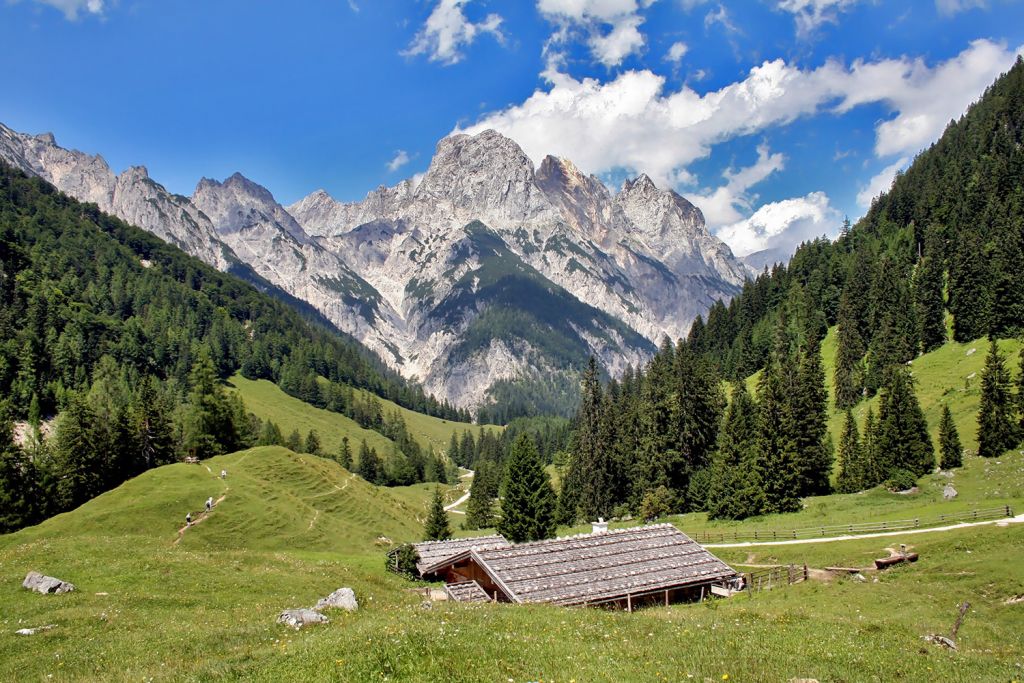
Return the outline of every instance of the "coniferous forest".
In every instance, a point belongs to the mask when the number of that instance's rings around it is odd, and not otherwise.
[[[8,531],[74,507],[149,468],[191,456],[202,458],[254,445],[278,443],[316,452],[319,446],[316,434],[284,438],[274,424],[261,424],[221,383],[237,370],[251,379],[268,378],[290,393],[347,415],[395,440],[402,452],[392,459],[392,471],[375,476],[378,483],[410,483],[443,476],[443,468],[409,436],[400,415],[384,415],[378,400],[357,398],[352,387],[363,388],[415,410],[449,419],[469,418],[464,412],[437,402],[392,373],[364,348],[234,277],[216,271],[145,232],[58,193],[50,185],[0,164],[0,446],[5,450],[0,464],[0,531]],[[12,421],[25,420],[36,433],[15,446]],[[61,413],[54,436],[43,440],[39,431],[45,420]]]
[[[950,418],[941,427],[938,454],[916,396],[910,361],[948,341],[1014,337],[1024,332],[1024,101],[1024,62],[1020,58],[959,121],[951,121],[941,139],[920,155],[856,225],[845,224],[837,240],[818,239],[802,244],[788,264],[766,269],[727,304],[720,301],[694,323],[686,340],[664,342],[650,365],[601,387],[593,364],[582,380],[580,408],[574,419],[571,455],[558,507],[563,522],[627,512],[649,517],[669,511],[707,510],[711,517],[731,519],[799,509],[801,497],[837,490],[849,493],[882,484],[904,489],[936,466],[959,466],[959,438]],[[1012,387],[1008,364],[993,343],[982,381],[979,435],[981,455],[998,455],[1024,439],[1024,389]],[[838,327],[834,409],[848,410],[870,396],[880,395],[879,410],[858,425],[849,411],[839,444],[832,444],[825,425],[830,409],[819,346],[831,326]],[[743,383],[760,372],[753,395]],[[733,383],[727,397],[722,381]]]

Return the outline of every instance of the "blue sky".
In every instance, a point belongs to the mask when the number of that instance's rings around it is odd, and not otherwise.
[[[140,163],[173,192],[191,194],[200,176],[223,178],[237,171],[266,186],[286,205],[321,187],[340,200],[360,199],[369,190],[425,171],[437,140],[455,130],[498,129],[516,139],[536,162],[549,152],[570,159],[613,186],[641,171],[688,197],[704,210],[710,227],[740,254],[793,244],[811,235],[835,233],[843,216],[859,217],[876,193],[1007,67],[1024,46],[1024,3],[1011,0],[927,0],[893,3],[865,0],[339,0],[280,3],[132,0],[0,0],[0,121],[23,132],[54,131],[59,144],[103,155],[116,171]]]

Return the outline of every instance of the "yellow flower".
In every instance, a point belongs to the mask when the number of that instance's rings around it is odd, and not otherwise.
[[[729,675],[727,674],[723,674],[722,677],[722,681],[727,680],[729,679]]]

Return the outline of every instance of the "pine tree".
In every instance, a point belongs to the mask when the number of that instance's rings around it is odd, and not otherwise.
[[[103,451],[104,439],[97,427],[95,415],[83,396],[75,395],[61,415],[56,433],[59,477],[57,484],[57,493],[62,509],[71,509],[76,507],[102,492],[106,465]]]
[[[890,367],[902,365],[916,356],[918,332],[914,303],[899,264],[893,258],[882,258],[879,276],[872,289],[872,316],[871,327],[873,334],[869,347],[865,386],[873,393],[880,388]]]
[[[278,425],[268,419],[263,425],[258,439],[257,444],[261,446],[284,446],[285,440]]]
[[[377,483],[380,478],[380,463],[375,451],[371,450],[364,439],[361,443],[357,468],[357,473],[366,481],[370,483]]]
[[[301,451],[303,447],[302,437],[297,428],[296,428],[285,438],[283,446],[296,453]]]
[[[864,479],[861,485],[863,489],[873,488],[881,483],[885,477],[882,464],[883,458],[879,455],[877,447],[878,424],[874,410],[869,405],[863,429],[862,449],[864,460]]]
[[[466,510],[465,529],[472,529],[488,528],[494,526],[494,500],[496,496],[498,487],[497,483],[498,471],[497,466],[487,461],[479,463],[474,475]]]
[[[238,435],[229,404],[218,382],[214,366],[207,348],[202,346],[190,377],[191,390],[189,396],[190,409],[187,422],[186,448],[194,457],[207,458],[234,450],[238,440]]]
[[[315,429],[311,429],[307,435],[304,444],[304,452],[313,455],[321,455],[321,445],[319,436]]]
[[[788,512],[800,509],[800,500],[798,494],[798,479],[792,435],[794,430],[792,416],[787,409],[787,398],[781,370],[777,361],[772,361],[765,369],[760,381],[758,394],[759,416],[757,444],[757,471],[763,485],[764,497],[763,513]]]
[[[1018,426],[1015,419],[1010,376],[1002,355],[994,339],[990,342],[990,347],[982,374],[982,382],[978,418],[978,453],[984,457],[996,457],[1018,444]]]
[[[569,518],[595,519],[599,516],[610,517],[614,504],[613,463],[610,445],[604,441],[602,431],[604,416],[603,396],[595,358],[591,356],[581,382],[581,404],[576,416],[571,460],[562,491],[566,501],[575,501],[575,510],[565,509],[562,514]]]
[[[927,353],[939,347],[946,342],[945,306],[943,291],[944,285],[944,271],[942,234],[939,228],[933,226],[927,233],[924,255],[918,264],[914,281],[914,294],[918,312],[919,334],[922,350]]]
[[[940,464],[941,469],[950,469],[962,466],[962,448],[958,433],[949,406],[944,404],[940,427],[939,436],[941,457]]]
[[[444,504],[441,489],[436,486],[428,515],[424,528],[424,535],[426,540],[442,541],[450,539],[452,534],[449,527],[448,514],[444,509]]]
[[[852,493],[865,489],[869,478],[865,450],[861,443],[856,421],[851,410],[847,409],[839,450],[839,461],[840,469],[837,477],[836,488],[839,493]]]
[[[863,389],[863,365],[862,361],[865,351],[865,346],[860,332],[855,310],[848,292],[844,292],[840,300],[837,324],[837,347],[834,377],[836,409],[844,409],[854,406],[861,400]]]
[[[797,483],[797,495],[801,497],[827,494],[830,490],[830,478],[833,460],[833,455],[828,440],[828,402],[824,379],[824,374],[817,342],[810,338],[807,343],[808,349],[802,354],[795,392],[790,393],[791,411],[794,421],[793,442]]]
[[[949,284],[949,308],[953,316],[953,338],[959,342],[967,342],[982,336],[989,330],[989,318],[991,306],[990,276],[986,259],[982,249],[983,240],[981,236],[968,231],[962,231],[956,242],[957,246],[950,265]]]
[[[134,420],[142,468],[147,469],[173,462],[175,458],[175,446],[173,438],[173,425],[167,414],[171,412],[157,394],[157,379],[150,377],[142,381],[138,399],[134,405]]]
[[[734,386],[730,403],[726,411],[724,422],[719,434],[718,449],[712,460],[710,480],[706,507],[710,519],[743,519],[760,513],[763,506],[761,484],[756,467],[758,424],[758,408],[742,380]]]
[[[338,456],[338,463],[344,468],[348,470],[352,470],[352,453],[348,436],[343,436],[340,444]]]
[[[935,453],[924,415],[914,391],[913,380],[904,368],[890,368],[881,396],[878,429],[874,441],[875,454],[881,458],[880,469],[884,477],[889,477],[893,470],[901,469],[911,472],[918,477],[931,472],[935,465]]]
[[[9,416],[10,412],[6,402],[0,402],[0,533],[8,533],[38,521],[42,501],[38,473],[34,462],[14,443],[12,423]]]
[[[498,531],[514,543],[552,538],[555,531],[555,495],[548,476],[544,470],[532,441],[525,435],[520,435],[513,444],[508,461],[505,480],[505,491],[502,503],[502,517],[498,524]]]
[[[1017,409],[1019,417],[1019,424],[1018,426],[1020,438],[1024,439],[1024,349],[1022,349],[1020,355],[1017,391],[1016,393],[1017,405]]]

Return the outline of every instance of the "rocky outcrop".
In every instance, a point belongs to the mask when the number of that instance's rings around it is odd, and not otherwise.
[[[72,583],[63,581],[54,577],[46,576],[34,571],[29,571],[23,582],[22,587],[28,590],[44,594],[58,594],[75,591],[75,587]]]
[[[347,611],[354,611],[358,609],[358,604],[353,590],[347,587],[343,587],[336,590],[326,597],[319,599],[314,609],[318,611],[329,608],[340,609]]]
[[[242,261],[263,279],[315,307],[340,329],[354,336],[405,376],[421,380],[428,392],[465,408],[485,403],[492,384],[581,367],[592,353],[613,375],[645,361],[663,336],[684,337],[694,319],[718,299],[736,294],[747,272],[726,246],[707,231],[700,211],[677,193],[659,189],[645,174],[625,183],[617,194],[567,160],[548,156],[538,168],[515,142],[493,131],[442,139],[424,176],[372,191],[361,202],[339,203],[321,190],[284,209],[266,189],[237,173],[222,182],[203,178],[191,198],[171,194],[138,166],[115,175],[102,158],[60,148],[51,135],[28,136],[0,126],[0,158],[159,236],[220,269]]]

